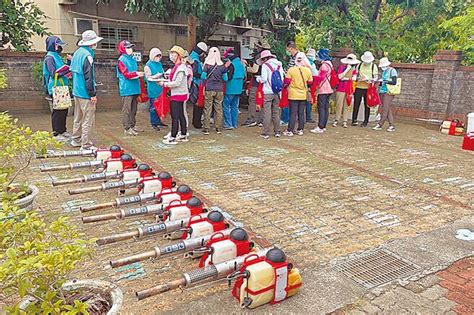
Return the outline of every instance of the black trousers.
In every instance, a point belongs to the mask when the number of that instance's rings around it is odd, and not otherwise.
[[[54,136],[56,136],[66,132],[66,121],[68,112],[68,108],[64,110],[53,110],[51,116],[53,135]]]
[[[203,112],[203,107],[200,107],[195,104],[193,104],[193,116],[192,123],[194,127],[198,129],[202,128],[202,124],[201,120]]]
[[[306,100],[289,100],[290,115],[289,120],[288,131],[289,131],[293,132],[296,124],[296,120],[298,120],[298,130],[303,130],[304,128],[305,118]]]
[[[352,117],[352,123],[358,122],[357,121],[357,119],[362,99],[364,99],[364,119],[363,124],[366,125],[368,124],[370,113],[370,109],[367,105],[367,89],[364,89],[356,88],[354,94],[354,107]]]
[[[174,101],[174,100],[170,102],[170,106],[172,122],[171,133],[171,137],[175,138],[177,134],[179,129],[181,130],[181,133],[184,137],[187,133],[186,119],[184,113],[184,105],[183,107],[184,102]]]
[[[317,99],[318,119],[318,126],[321,130],[322,129],[326,128],[329,117],[329,102],[331,94],[318,94]]]

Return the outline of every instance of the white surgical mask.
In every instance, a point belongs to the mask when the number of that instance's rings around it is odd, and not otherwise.
[[[161,56],[156,56],[153,60],[156,62],[160,62],[161,60]]]
[[[92,45],[91,48],[92,50],[96,50],[98,46],[97,42],[96,44]]]
[[[126,48],[126,53],[127,55],[131,55],[133,52],[133,48]]]
[[[388,67],[382,67],[380,68],[384,71],[388,69]]]
[[[177,59],[177,54],[173,52],[171,53],[170,53],[169,57],[172,62],[174,63]]]

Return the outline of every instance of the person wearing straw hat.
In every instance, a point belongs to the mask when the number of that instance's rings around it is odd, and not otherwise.
[[[187,53],[182,47],[174,45],[169,51],[169,59],[174,63],[174,67],[170,70],[169,81],[160,81],[158,83],[166,87],[170,88],[170,108],[172,123],[170,137],[166,137],[163,141],[164,144],[175,145],[179,142],[188,142],[187,131],[187,123],[185,115],[184,104],[187,100],[189,95],[188,84],[188,70],[184,60]],[[182,132],[178,137],[178,131]]]
[[[312,48],[310,48],[306,54],[306,56],[308,60],[311,67],[311,70],[313,78],[315,78],[318,74],[318,72],[315,61],[316,59],[316,50]],[[312,115],[312,109],[313,107],[311,102],[307,102],[306,109],[306,123],[315,123],[317,122],[313,120]],[[313,85],[315,80],[313,79]]]
[[[366,101],[367,91],[370,85],[377,81],[378,75],[378,71],[377,67],[373,63],[375,59],[373,55],[370,51],[366,51],[361,57],[362,62],[357,68],[357,83],[356,88],[354,94],[354,107],[352,117],[352,126],[357,126],[358,124],[357,119],[359,111],[360,105],[363,98],[364,102],[364,120],[360,127],[367,127],[370,115],[370,108],[367,106]]]
[[[53,86],[56,84],[68,86],[68,78],[70,75],[69,67],[65,66],[62,58],[60,55],[60,51],[62,51],[62,46],[66,45],[66,43],[56,36],[48,36],[45,41],[47,53],[43,61],[43,82],[46,94],[48,95],[52,105]],[[56,109],[52,108],[51,117],[53,135],[56,140],[60,142],[65,142],[70,140],[70,135],[67,131],[66,122],[68,111],[68,109]]]
[[[372,130],[381,130],[384,124],[388,119],[389,126],[387,130],[389,132],[394,132],[395,130],[393,115],[392,110],[392,102],[395,96],[388,93],[388,85],[397,85],[397,80],[398,74],[395,68],[391,67],[391,63],[387,57],[382,57],[379,62],[379,66],[383,72],[382,71],[381,79],[382,81],[379,90],[381,101],[381,118],[377,125]]]
[[[316,77],[316,81],[318,85],[318,94],[317,98],[318,110],[318,125],[313,129],[309,131],[317,134],[320,133],[325,133],[327,124],[329,117],[329,100],[332,93],[334,92],[331,86],[330,81],[331,72],[333,71],[332,58],[330,57],[329,50],[325,48],[320,48],[317,54],[318,58],[321,62],[321,65],[318,76]]]
[[[149,59],[144,68],[145,77],[147,81],[147,92],[149,99],[149,108],[150,122],[153,129],[160,132],[160,127],[166,127],[158,116],[156,112],[153,104],[157,98],[161,95],[162,91],[162,87],[154,80],[162,78],[164,75],[164,70],[161,62],[162,54],[161,50],[158,48],[152,48],[149,53]]]
[[[74,121],[71,145],[75,147],[81,146],[83,150],[92,148],[95,143],[94,127],[95,125],[95,114],[97,102],[94,62],[94,51],[99,43],[103,38],[98,36],[93,30],[88,30],[82,33],[82,38],[78,43],[79,48],[74,52],[71,62],[70,71],[72,72],[73,84],[72,93],[74,97],[75,104],[74,111]]]
[[[259,83],[263,84],[264,103],[263,106],[263,131],[261,135],[264,139],[269,139],[270,127],[273,122],[273,130],[275,137],[280,137],[280,111],[279,106],[280,98],[280,94],[273,91],[272,84],[272,80],[273,72],[279,72],[282,82],[284,77],[282,63],[277,60],[276,56],[272,54],[270,50],[265,50],[260,53],[260,58],[256,61],[261,67],[261,75],[256,78]]]
[[[197,106],[197,102],[199,94],[199,86],[202,82],[201,78],[203,67],[201,60],[203,60],[208,50],[208,45],[203,42],[199,42],[193,49],[189,55],[189,59],[193,61],[192,65],[193,75],[192,84],[190,90],[190,94],[188,102],[190,104],[193,106],[193,112],[192,123],[195,128],[200,129],[202,128],[202,121],[203,107]]]
[[[357,71],[356,67],[360,62],[355,55],[351,53],[346,56],[347,57],[341,59],[341,64],[338,69],[339,84],[338,84],[336,92],[336,114],[335,119],[333,123],[333,127],[337,127],[340,120],[343,128],[347,128],[347,120],[349,115],[349,111],[351,104],[347,104],[347,93],[352,92],[352,82],[356,80],[357,75]]]
[[[140,92],[140,78],[144,76],[144,72],[138,71],[138,63],[132,56],[134,44],[126,40],[122,40],[118,45],[117,49],[120,55],[117,64],[117,77],[119,81],[119,91],[122,101],[122,122],[125,135],[134,136],[138,136],[138,130],[136,127],[136,116],[138,103],[137,99]]]

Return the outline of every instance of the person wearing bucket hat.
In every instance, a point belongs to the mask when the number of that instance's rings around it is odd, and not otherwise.
[[[352,117],[352,126],[357,126],[358,124],[357,119],[361,102],[364,98],[364,120],[361,126],[363,127],[367,127],[370,115],[370,109],[366,103],[367,91],[370,85],[377,81],[378,73],[378,69],[373,63],[375,59],[373,55],[370,51],[366,51],[361,57],[362,63],[359,64],[357,68],[357,83],[356,88],[354,94],[354,107]]]
[[[347,102],[347,93],[353,94],[352,87],[352,83],[356,80],[357,74],[356,67],[360,62],[355,55],[351,53],[346,56],[347,57],[341,59],[341,64],[338,69],[339,84],[338,84],[336,92],[336,114],[335,119],[333,123],[333,127],[337,127],[338,124],[341,120],[343,128],[347,128],[347,120],[349,115],[349,111],[351,104]]]
[[[124,40],[119,43],[117,48],[120,56],[118,58],[116,74],[119,81],[119,93],[122,100],[122,123],[124,130],[124,134],[130,136],[134,136],[138,135],[138,131],[136,127],[137,99],[140,92],[140,78],[144,76],[143,72],[138,71],[138,63],[132,56],[134,44],[126,40]]]
[[[82,38],[78,43],[79,48],[74,53],[71,62],[70,71],[72,72],[73,86],[72,93],[74,97],[75,104],[74,111],[74,121],[71,145],[75,147],[81,146],[84,150],[93,147],[95,140],[94,130],[95,122],[95,114],[97,102],[96,91],[95,71],[94,66],[94,51],[97,47],[98,43],[103,39],[92,30],[88,30],[82,33]]]
[[[282,82],[284,77],[284,76],[282,63],[272,54],[270,50],[265,50],[260,53],[260,57],[256,62],[261,65],[261,75],[256,77],[256,80],[263,85],[263,131],[261,135],[264,139],[268,139],[270,131],[271,124],[273,124],[273,130],[275,137],[280,137],[280,111],[279,107],[280,97],[280,93],[275,92],[272,85],[273,73],[278,73]]]
[[[209,53],[205,60],[203,71],[201,78],[205,81],[205,97],[203,131],[204,135],[209,135],[210,129],[210,120],[212,111],[214,110],[215,129],[217,134],[221,134],[223,125],[222,121],[223,119],[222,107],[224,82],[228,82],[228,69],[229,63],[224,64],[221,59],[220,51],[216,46],[209,49]]]
[[[256,62],[260,57],[260,53],[264,50],[268,50],[271,48],[266,40],[263,39],[258,41],[255,45],[252,55],[252,59],[248,61],[248,66],[246,67],[246,71],[249,78],[249,82],[247,90],[248,98],[248,117],[245,122],[241,124],[244,127],[263,126],[263,111],[258,108],[256,102],[256,97],[258,88],[261,83],[258,82],[256,78],[261,75],[261,66]]]
[[[189,97],[188,82],[188,69],[184,59],[187,55],[187,53],[182,47],[175,45],[169,51],[169,59],[174,63],[174,67],[170,70],[169,81],[165,82],[159,80],[159,84],[169,88],[170,88],[170,107],[172,123],[170,136],[164,139],[162,143],[173,145],[177,144],[177,142],[188,142],[187,122],[185,115],[184,105]],[[180,131],[180,135],[178,137],[178,131]]]
[[[194,127],[198,129],[202,128],[202,124],[201,119],[202,119],[203,107],[197,106],[197,102],[199,94],[199,86],[202,82],[201,78],[203,66],[201,60],[203,60],[208,50],[207,44],[203,42],[199,42],[193,49],[188,57],[193,60],[192,66],[193,74],[192,84],[190,88],[190,93],[188,102],[193,106],[193,117],[192,123]]]
[[[58,37],[56,36],[48,36],[45,41],[47,54],[45,56],[43,62],[43,68],[42,72],[43,76],[43,82],[46,93],[49,97],[52,110],[51,115],[51,119],[53,135],[56,140],[60,142],[67,142],[71,136],[67,131],[66,123],[68,111],[68,109],[54,109],[52,100],[53,94],[53,86],[58,85],[68,86],[68,78],[70,75],[69,67],[66,67],[60,55],[61,47],[67,44]]]
[[[161,127],[166,127],[158,116],[156,112],[153,104],[157,98],[162,94],[162,88],[155,80],[162,78],[164,75],[164,71],[163,66],[161,62],[162,56],[162,51],[158,48],[152,48],[149,53],[149,59],[144,68],[145,78],[147,82],[147,92],[149,99],[149,109],[150,121],[151,125],[154,130],[159,131]]]
[[[331,86],[330,81],[331,74],[334,68],[332,64],[331,59],[332,59],[329,54],[329,50],[325,48],[318,49],[317,56],[321,62],[321,66],[318,74],[315,79],[318,86],[317,106],[318,110],[318,126],[309,131],[315,133],[321,133],[325,132],[329,116],[329,100],[332,93],[334,92]]]
[[[372,130],[381,130],[384,124],[388,119],[389,126],[387,130],[389,132],[395,131],[394,121],[393,117],[392,108],[392,102],[395,96],[396,95],[389,94],[388,85],[397,85],[397,80],[398,74],[395,68],[391,67],[391,63],[387,57],[382,57],[379,62],[379,66],[382,71],[381,79],[382,81],[379,90],[381,101],[381,118],[377,125]]]
[[[313,82],[315,82],[315,78],[318,74],[318,72],[315,61],[316,61],[316,50],[312,48],[311,48],[307,50],[306,56],[307,58],[311,67],[311,70],[313,78]],[[315,123],[315,122],[312,118],[312,112],[313,106],[311,102],[307,102],[306,109],[306,123]]]
[[[224,55],[224,58],[227,58],[230,63],[228,70],[228,81],[226,82],[226,86],[223,105],[224,129],[231,130],[237,128],[238,120],[238,112],[240,97],[242,93],[245,76],[245,67],[238,55],[235,54],[233,48],[229,48]]]

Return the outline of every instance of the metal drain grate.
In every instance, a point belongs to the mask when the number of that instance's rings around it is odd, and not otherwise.
[[[385,249],[380,249],[342,263],[336,266],[335,269],[347,276],[365,288],[370,289],[392,281],[409,275],[420,268],[420,267]]]

